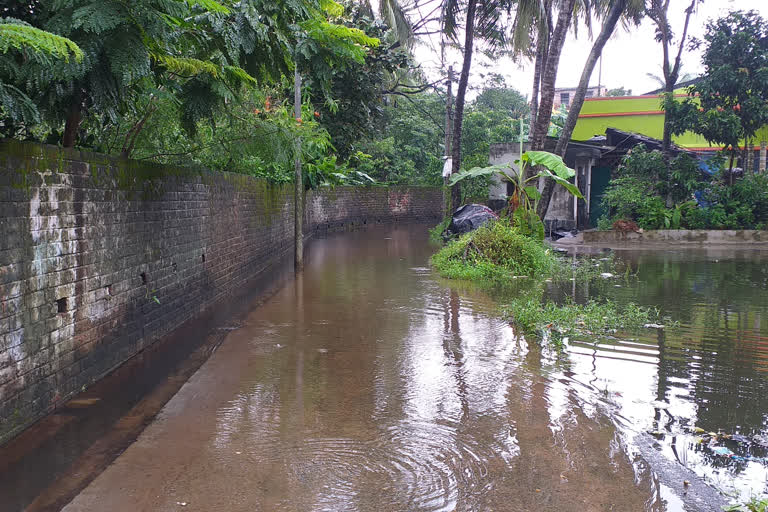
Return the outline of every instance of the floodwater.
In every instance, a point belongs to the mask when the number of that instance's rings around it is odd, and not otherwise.
[[[669,460],[694,472],[705,481],[725,494],[746,500],[751,496],[768,496],[768,251],[718,248],[656,251],[616,251],[618,260],[628,265],[638,278],[625,283],[622,279],[607,280],[599,288],[583,295],[610,298],[620,303],[632,302],[655,307],[679,325],[661,329],[647,329],[642,335],[571,340],[567,353],[568,365],[576,380],[602,390],[615,408],[621,422],[633,431],[650,433],[656,440],[656,448]],[[711,443],[705,433],[721,433],[718,443]]]
[[[681,325],[675,329],[650,329],[641,335],[570,340],[561,352],[522,339],[498,315],[497,302],[477,290],[440,279],[429,270],[426,225],[375,228],[314,241],[309,245],[305,272],[248,315],[131,446],[64,510],[157,511],[639,511],[720,510],[716,501],[691,501],[682,488],[682,475],[696,475],[723,490],[765,491],[766,465],[757,442],[731,447],[740,459],[719,457],[697,442],[693,427],[752,436],[766,434],[768,349],[767,282],[765,259],[758,253],[620,253],[638,274],[636,280],[608,280],[590,290],[578,289],[579,301],[594,295],[657,306]],[[661,472],[654,461],[661,458],[674,468]]]

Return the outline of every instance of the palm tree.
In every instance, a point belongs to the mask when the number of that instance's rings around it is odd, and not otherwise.
[[[442,31],[455,42],[458,38],[460,16],[464,12],[464,30],[463,61],[454,105],[453,120],[452,163],[452,174],[458,173],[461,167],[461,146],[463,117],[466,93],[472,61],[476,33],[483,40],[490,43],[492,49],[505,44],[504,31],[501,25],[502,12],[511,8],[511,0],[445,0],[443,4],[442,23]],[[454,210],[460,206],[460,187],[457,183],[451,189],[451,206]]]
[[[686,42],[690,18],[699,0],[691,0],[689,5],[686,9],[686,15],[682,34],[678,42],[677,54],[672,62],[669,48],[673,39],[673,35],[669,21],[668,15],[670,0],[646,0],[645,13],[657,26],[657,40],[662,44],[663,56],[662,70],[664,77],[664,94],[670,96],[679,80],[681,69],[682,52]],[[668,158],[671,145],[671,123],[665,114],[663,137],[663,152]]]
[[[397,40],[400,45],[408,47],[412,46],[414,39],[414,32],[413,25],[409,19],[404,8],[398,0],[379,0],[378,4],[379,8],[375,14],[370,0],[360,0],[365,12],[372,17],[376,16],[384,21],[394,32],[397,36]]]
[[[682,64],[679,71],[679,75],[674,86],[675,88],[680,84],[691,80],[697,76],[693,73],[682,72]],[[646,76],[658,84],[662,89],[666,87],[666,80],[664,77],[663,69],[660,75],[652,73],[646,73]]]
[[[540,87],[541,97],[538,105],[535,123],[532,127],[531,147],[535,150],[543,150],[554,101],[554,90],[560,57],[567,33],[572,23],[576,4],[576,0],[561,0],[556,24],[548,40],[547,48],[541,52],[543,60],[541,67],[541,83]]]
[[[644,7],[643,0],[610,0],[598,7],[607,8],[600,33],[595,40],[585,65],[566,120],[554,152],[564,158],[571,135],[576,125],[581,108],[583,104],[591,75],[606,43],[613,33],[622,16],[626,25],[630,23],[638,24]],[[554,189],[554,183],[547,182],[542,192],[542,197],[538,206],[538,213],[541,218],[545,217]],[[603,9],[598,9],[599,14]]]

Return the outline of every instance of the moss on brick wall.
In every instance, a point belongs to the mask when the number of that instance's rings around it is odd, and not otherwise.
[[[226,300],[285,258],[293,258],[293,186],[278,186],[248,176],[126,160],[82,151],[5,140],[0,143],[0,377],[0,443],[157,340],[216,303]],[[364,224],[439,218],[441,207],[440,189],[340,188],[306,193],[305,235]]]

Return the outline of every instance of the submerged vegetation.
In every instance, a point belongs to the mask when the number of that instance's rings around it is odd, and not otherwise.
[[[658,310],[640,306],[631,303],[621,306],[611,301],[598,302],[591,300],[584,304],[577,304],[570,298],[561,304],[550,301],[543,301],[535,297],[517,297],[504,306],[505,313],[523,334],[534,336],[557,343],[564,337],[577,334],[603,334],[621,331],[635,331],[652,322],[657,321],[660,315]]]
[[[605,333],[636,330],[649,323],[659,321],[660,315],[656,309],[638,306],[631,303],[621,306],[609,301],[590,301],[580,305],[567,295],[565,301],[557,302],[548,297],[547,290],[568,281],[580,284],[622,277],[629,279],[632,275],[628,267],[622,272],[611,258],[603,258],[598,262],[588,259],[573,262],[557,255],[540,240],[523,234],[505,218],[487,224],[448,243],[432,257],[431,262],[436,271],[445,278],[470,281],[486,289],[502,289],[502,312],[524,334],[557,344],[566,336],[577,334]]]

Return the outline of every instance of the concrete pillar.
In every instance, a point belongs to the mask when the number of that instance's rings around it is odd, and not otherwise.
[[[766,156],[768,144],[768,141],[762,140],[760,144],[760,149],[759,172],[763,174],[766,170]]]

